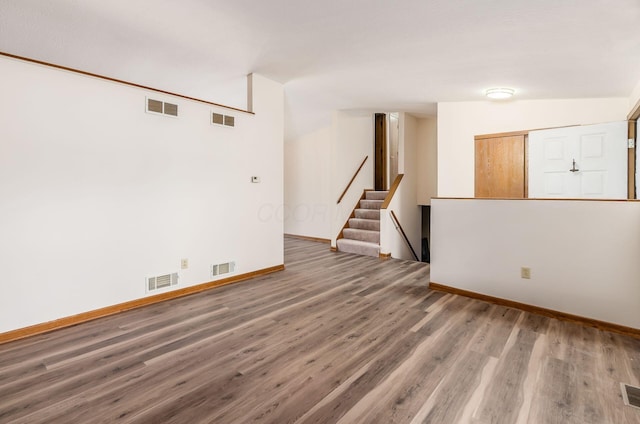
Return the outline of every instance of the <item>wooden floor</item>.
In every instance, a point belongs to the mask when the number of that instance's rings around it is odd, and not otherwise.
[[[427,290],[429,265],[407,261],[387,260],[330,252],[326,244],[286,238],[286,271],[0,346],[0,423],[309,423],[551,423],[610,424],[640,423],[640,410],[623,405],[619,383],[640,384],[640,340],[562,322],[487,303]]]

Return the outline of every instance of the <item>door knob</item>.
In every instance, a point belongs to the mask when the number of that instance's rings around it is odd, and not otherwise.
[[[573,172],[578,172],[579,170],[580,169],[576,168],[576,162],[574,158],[573,161],[572,168],[568,171]]]

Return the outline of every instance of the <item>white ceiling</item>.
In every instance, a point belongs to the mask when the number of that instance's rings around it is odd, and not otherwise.
[[[517,99],[566,98],[628,96],[640,79],[640,0],[271,0],[0,0],[0,50],[230,105],[245,107],[244,76],[254,71],[284,84],[286,96],[286,129],[289,138],[328,123],[331,109],[406,111],[425,115],[435,114],[437,102],[483,100],[483,89],[494,86],[509,86],[517,89]]]

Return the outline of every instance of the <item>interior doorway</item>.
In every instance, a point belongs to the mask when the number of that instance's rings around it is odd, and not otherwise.
[[[424,205],[421,207],[422,215],[422,220],[421,243],[421,261],[423,262],[430,263],[430,247],[429,249],[430,241],[431,219],[431,205]]]
[[[387,181],[387,129],[386,114],[382,113],[375,113],[374,136],[374,154],[375,158],[374,177],[374,190],[386,190],[388,186]]]

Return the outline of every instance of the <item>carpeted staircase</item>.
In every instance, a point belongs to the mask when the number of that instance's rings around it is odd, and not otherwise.
[[[361,200],[354,210],[352,215],[342,233],[343,238],[337,239],[337,250],[344,252],[378,257],[380,250],[380,209],[389,191],[365,191],[365,197]]]

